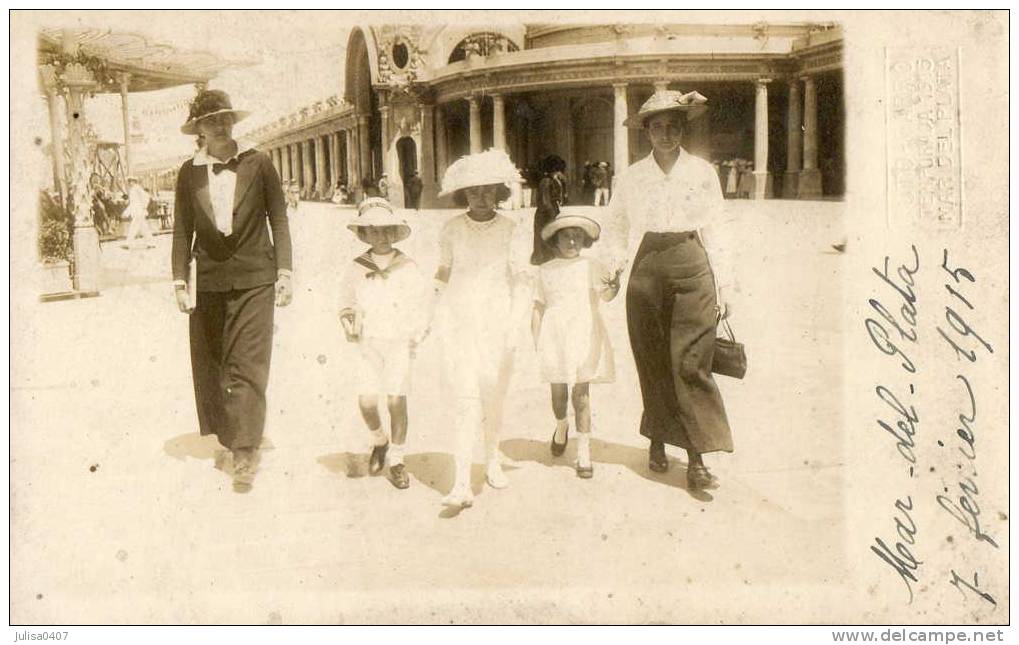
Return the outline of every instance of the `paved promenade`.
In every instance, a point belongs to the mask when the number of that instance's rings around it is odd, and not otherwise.
[[[297,292],[292,307],[277,310],[267,435],[272,443],[250,494],[235,494],[228,475],[214,467],[215,440],[198,437],[187,350],[187,318],[175,310],[169,278],[169,236],[158,236],[156,250],[128,251],[113,243],[103,246],[103,292],[97,299],[37,304],[13,313],[11,454],[12,492],[11,617],[14,622],[52,623],[632,622],[780,622],[793,592],[812,591],[825,611],[796,608],[796,618],[806,622],[839,621],[837,575],[844,561],[841,403],[840,256],[830,246],[841,241],[841,203],[743,202],[733,204],[742,232],[735,256],[743,287],[732,323],[748,349],[750,370],[743,382],[719,377],[734,432],[736,453],[706,457],[723,485],[709,494],[687,492],[681,451],[671,451],[674,467],[664,476],[647,471],[646,442],[636,431],[641,404],[626,334],[623,297],[605,306],[617,362],[617,383],[592,387],[595,479],[580,481],[572,470],[573,446],[558,460],[546,448],[553,426],[546,387],[537,381],[534,358],[522,349],[508,403],[502,450],[511,461],[508,490],[484,487],[480,465],[475,467],[475,507],[453,516],[438,503],[452,484],[452,419],[445,405],[438,342],[426,342],[417,360],[407,461],[412,487],[400,492],[381,478],[348,477],[348,464],[364,451],[367,436],[356,410],[353,357],[336,320],[337,282],[345,264],[361,247],[344,226],[353,209],[306,203],[292,216]],[[415,234],[401,247],[429,271],[434,268],[438,227],[453,211],[409,213]]]

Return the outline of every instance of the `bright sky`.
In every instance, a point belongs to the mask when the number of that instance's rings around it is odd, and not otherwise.
[[[238,126],[236,132],[240,134],[315,101],[343,92],[345,48],[354,17],[340,12],[132,12],[79,12],[72,23],[55,14],[45,24],[98,28],[138,33],[181,49],[207,51],[231,60],[245,59],[261,61],[252,66],[225,71],[210,83],[210,87],[228,91],[235,108],[250,110],[252,115]],[[133,158],[139,162],[182,154],[193,149],[193,139],[179,133],[179,127],[186,119],[188,102],[194,94],[194,87],[189,85],[168,90],[131,94],[129,98],[131,112],[146,140],[133,145]],[[121,141],[123,135],[119,95],[98,95],[86,107],[87,116],[102,139]]]

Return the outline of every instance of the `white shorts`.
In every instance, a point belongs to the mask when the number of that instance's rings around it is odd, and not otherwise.
[[[362,339],[358,344],[360,349],[359,370],[359,393],[367,394],[408,395],[410,388],[410,372],[411,362],[409,340]]]

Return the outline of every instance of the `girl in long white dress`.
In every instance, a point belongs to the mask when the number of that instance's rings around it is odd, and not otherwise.
[[[614,381],[614,361],[608,335],[599,310],[599,302],[612,300],[619,292],[619,272],[612,274],[597,260],[581,255],[581,250],[590,246],[600,235],[600,226],[592,219],[577,215],[561,214],[542,228],[541,237],[552,245],[557,256],[540,266],[535,293],[532,320],[532,332],[538,353],[542,380],[550,384],[551,402],[557,425],[550,446],[552,456],[560,456],[565,450],[568,439],[567,404],[570,387],[578,434],[578,444],[576,470],[579,477],[589,480],[593,475],[590,448],[591,424],[590,383]]]
[[[439,267],[435,276],[436,292],[447,312],[443,333],[444,361],[455,398],[455,480],[452,490],[443,500],[444,505],[463,508],[473,504],[470,477],[473,449],[478,433],[484,436],[487,483],[493,488],[503,489],[509,484],[500,463],[499,442],[504,402],[512,369],[511,334],[519,314],[513,303],[522,301],[526,257],[519,263],[511,262],[516,222],[496,211],[496,205],[510,196],[509,183],[521,182],[519,174],[506,153],[495,149],[461,158],[449,167],[443,178],[441,195],[450,195],[468,205],[468,211],[447,221],[441,232]]]

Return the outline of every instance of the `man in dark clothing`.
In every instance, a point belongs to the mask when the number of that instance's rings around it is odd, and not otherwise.
[[[406,191],[406,204],[408,208],[412,208],[416,210],[420,209],[420,200],[423,188],[423,184],[418,172],[414,171],[411,177],[407,181],[405,189]]]

